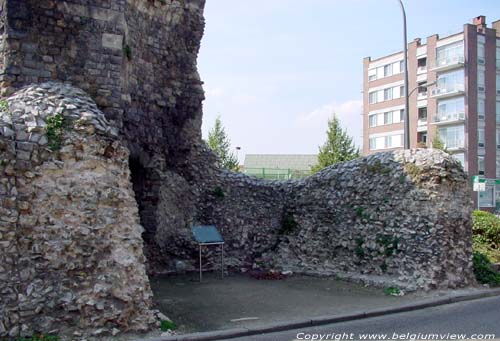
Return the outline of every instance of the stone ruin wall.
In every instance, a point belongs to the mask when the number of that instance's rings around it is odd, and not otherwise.
[[[201,126],[203,91],[196,67],[196,59],[203,30],[203,0],[71,0],[1,0],[0,92],[6,96],[27,85],[51,80],[70,83],[90,95],[99,108],[92,114],[100,117],[107,134],[75,132],[65,140],[73,152],[61,153],[64,162],[58,170],[45,167],[59,160],[55,155],[47,154],[28,167],[42,167],[25,180],[26,173],[13,174],[7,163],[2,171],[2,210],[14,216],[2,219],[1,244],[7,252],[1,264],[9,274],[17,271],[2,291],[2,336],[16,328],[46,332],[59,325],[70,326],[66,319],[77,312],[83,316],[74,326],[89,329],[142,329],[155,324],[150,308],[151,294],[144,270],[144,253],[150,274],[195,269],[198,250],[189,232],[192,224],[217,224],[227,242],[228,264],[231,270],[274,269],[321,275],[333,275],[380,285],[395,285],[410,289],[447,288],[474,284],[471,260],[471,206],[465,175],[458,164],[440,152],[427,150],[378,154],[333,167],[301,181],[279,182],[260,180],[219,170],[216,159],[201,142]],[[57,217],[60,197],[65,195],[76,201],[67,207],[65,225],[41,219],[25,231],[19,222],[24,213],[40,215],[45,211]],[[15,136],[2,133],[2,157],[18,167],[19,155],[26,155],[24,140],[19,140],[14,126]],[[84,204],[98,208],[102,199],[115,216],[102,227],[76,213],[76,208]],[[93,176],[100,178],[126,205],[98,196],[87,201],[72,194],[81,187],[95,195]],[[31,194],[30,200],[18,199],[10,187],[12,177],[23,182]],[[55,187],[53,206],[48,205],[38,191],[43,184]],[[86,277],[58,266],[60,259],[85,269]],[[88,158],[95,169],[89,173],[72,172],[74,167],[85,167]],[[130,191],[131,185],[138,205],[143,241],[138,238],[141,229]],[[128,298],[121,299],[109,287],[118,285]],[[39,263],[52,268],[46,276],[36,270]],[[204,255],[215,268],[214,250],[207,250]],[[125,265],[115,255],[130,255],[131,261]],[[89,105],[85,95],[73,89],[61,97],[76,93]],[[37,151],[43,138],[43,128],[39,140],[29,144]],[[88,234],[70,228],[82,222]],[[43,302],[40,293],[52,286],[52,291]],[[101,169],[112,169],[114,177],[104,176]],[[103,146],[111,143],[114,147],[110,156]],[[70,181],[52,181],[61,173]],[[90,258],[84,259],[88,252],[82,245],[91,245]],[[81,154],[82,139],[90,144]],[[51,259],[38,258],[40,249]],[[27,302],[22,313],[17,301]],[[123,250],[120,238],[127,239],[127,247]],[[116,267],[112,275],[103,265]],[[104,210],[96,215],[105,219],[108,213]],[[15,255],[27,254],[14,264]],[[123,286],[123,277],[130,281],[131,286]],[[130,280],[130,266],[137,276]],[[67,288],[70,283],[77,283],[79,287]],[[24,122],[18,129],[29,129]],[[20,293],[14,298],[12,288]],[[58,242],[67,249],[56,248]]]
[[[182,178],[192,178],[193,168],[186,162],[190,153],[200,148],[203,89],[197,70],[196,61],[204,26],[203,9],[205,0],[74,0],[70,1],[52,0],[2,0],[3,34],[1,38],[4,56],[3,72],[0,78],[1,94],[6,95],[25,85],[53,80],[68,82],[86,92],[92,97],[111,123],[119,128],[139,176],[135,190],[140,207],[141,221],[146,230],[146,239],[153,244],[156,227],[160,223],[157,211],[158,200],[161,195],[158,191],[164,180],[179,173]]]
[[[87,333],[108,333],[126,330],[146,330],[157,321],[151,309],[152,294],[146,273],[141,226],[131,184],[128,163],[129,150],[119,141],[116,129],[112,128],[90,98],[81,90],[56,83],[44,83],[20,90],[7,99],[9,109],[0,113],[0,300],[0,336],[30,336],[34,331],[64,333],[73,329],[85,328]],[[49,120],[55,114],[65,119],[59,147],[54,147],[54,138],[45,134]]]

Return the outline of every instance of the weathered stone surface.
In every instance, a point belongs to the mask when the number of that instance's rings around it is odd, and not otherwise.
[[[64,118],[60,149],[52,150],[36,142],[16,142],[11,134],[0,135],[0,177],[3,189],[0,193],[1,226],[0,241],[0,266],[3,278],[0,282],[0,336],[17,336],[19,331],[30,336],[34,331],[46,333],[61,328],[84,328],[87,334],[104,327],[117,327],[122,330],[147,330],[156,320],[151,310],[152,296],[146,272],[138,211],[132,188],[128,163],[129,151],[118,139],[116,132],[90,98],[83,91],[64,84],[45,83],[20,90],[7,99],[9,111],[0,113],[0,127],[24,131],[28,136],[30,128],[46,135],[49,118],[57,114]]]
[[[86,328],[87,333],[99,336],[121,330],[146,328],[154,319],[149,309],[151,294],[145,273],[141,233],[129,180],[129,174],[138,206],[149,273],[195,270],[198,249],[189,232],[192,224],[217,224],[226,240],[227,264],[234,270],[273,269],[318,275],[333,275],[379,285],[395,285],[410,289],[445,288],[473,284],[471,257],[471,208],[465,175],[457,163],[438,151],[423,150],[379,154],[326,169],[311,178],[287,182],[264,181],[220,170],[215,157],[201,141],[201,128],[203,91],[195,63],[204,26],[203,11],[205,0],[25,0],[4,0],[0,14],[0,70],[0,95],[16,93],[9,100],[9,113],[1,113],[0,132],[0,336],[71,327]],[[70,123],[58,152],[51,152],[46,118],[60,114]],[[218,254],[211,249],[204,251],[209,265],[218,266]],[[46,83],[51,80],[70,83],[81,91],[67,85]],[[75,336],[85,335],[77,330]]]
[[[418,289],[449,288],[473,285],[471,223],[472,206],[466,176],[459,164],[441,151],[421,149],[378,154],[330,167],[311,177],[293,181],[267,181],[225,171],[215,171],[215,177],[203,183],[198,195],[192,194],[197,200],[195,213],[174,224],[158,224],[156,239],[165,251],[164,260],[168,263],[162,269],[176,270],[176,262],[181,262],[189,269],[196,269],[196,249],[189,232],[190,223],[216,224],[221,230],[226,242],[227,264],[234,269],[245,271],[253,269],[275,269],[315,275],[332,275],[382,286],[392,285],[412,290]],[[207,250],[206,257],[214,266],[218,265],[216,253]],[[174,207],[179,207],[181,201],[188,195],[180,195]]]

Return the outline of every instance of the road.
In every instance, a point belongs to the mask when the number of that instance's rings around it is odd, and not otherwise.
[[[370,335],[378,334],[382,336],[374,339],[384,339],[384,335],[387,335],[386,340],[393,339],[394,333],[398,334],[396,340],[437,339],[452,339],[459,340],[464,336],[469,339],[473,337],[477,339],[486,339],[490,340],[494,338],[500,341],[500,297],[493,297],[446,305],[409,312],[361,320],[287,331],[275,333],[238,338],[230,340],[264,341],[319,340],[322,335],[324,340],[349,340],[370,339]]]

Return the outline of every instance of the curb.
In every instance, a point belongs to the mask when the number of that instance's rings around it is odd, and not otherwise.
[[[412,304],[403,305],[394,307],[355,312],[348,314],[329,315],[316,317],[309,319],[302,319],[290,321],[274,323],[262,326],[246,328],[239,328],[216,331],[203,332],[165,337],[161,337],[146,339],[149,341],[205,341],[229,339],[246,336],[250,336],[262,334],[282,331],[316,326],[362,319],[412,311],[449,304],[496,296],[500,296],[500,289],[490,289],[468,294],[460,294],[419,301]]]

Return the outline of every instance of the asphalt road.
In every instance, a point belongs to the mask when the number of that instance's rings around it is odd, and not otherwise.
[[[378,339],[393,340],[423,340],[427,339],[440,340],[478,339],[487,340],[495,339],[500,340],[500,296],[469,301],[409,312],[355,321],[287,331],[275,333],[238,338],[230,340],[262,341],[321,340],[322,335],[324,340],[351,340],[370,339],[374,340]]]

